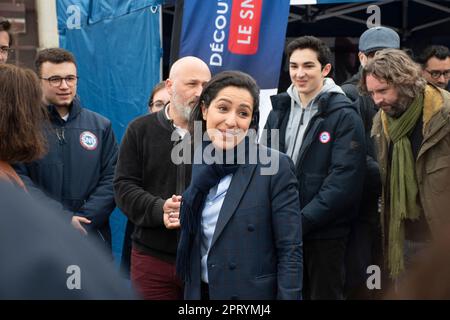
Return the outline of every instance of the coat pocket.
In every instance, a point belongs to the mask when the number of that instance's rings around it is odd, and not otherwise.
[[[274,278],[278,277],[277,276],[277,273],[269,273],[271,274],[266,274],[258,276],[255,277],[255,280],[261,280],[269,278],[269,279]]]
[[[300,183],[301,187],[300,192],[301,203],[304,205],[308,204],[314,197],[318,192],[322,186],[323,183],[326,177],[326,175],[313,174],[303,174],[300,178]]]
[[[253,294],[252,299],[259,300],[265,300],[270,299],[268,300],[276,299],[277,291],[277,273],[268,274],[256,277],[251,281],[253,285],[252,284]]]
[[[436,158],[432,160],[427,163],[426,168],[427,179],[433,192],[437,193],[441,192],[447,188],[450,183],[450,156],[446,155],[447,156],[441,156]]]
[[[63,203],[65,207],[74,212],[78,212],[81,209],[85,202],[85,200],[81,199],[67,199],[67,198],[63,200]]]

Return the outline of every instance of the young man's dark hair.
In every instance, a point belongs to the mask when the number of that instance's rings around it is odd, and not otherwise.
[[[49,49],[44,49],[38,52],[37,57],[36,55],[35,65],[37,73],[40,74],[42,64],[45,62],[50,62],[56,64],[67,62],[72,62],[77,67],[76,61],[74,55],[70,52],[66,50],[59,48],[47,48]]]
[[[422,66],[426,66],[427,63],[430,58],[435,57],[440,60],[444,60],[448,57],[450,57],[450,52],[449,48],[446,47],[441,45],[434,45],[427,47],[423,52],[417,59],[418,61]]]
[[[302,49],[310,49],[316,52],[318,56],[318,60],[323,68],[326,64],[331,63],[331,52],[327,45],[321,40],[315,37],[311,36],[304,36],[291,41],[288,45],[286,49],[286,55],[288,60],[292,54],[295,50]]]

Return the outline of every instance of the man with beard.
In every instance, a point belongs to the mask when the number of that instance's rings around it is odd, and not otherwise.
[[[68,51],[58,48],[50,48],[38,52],[35,64],[43,92],[43,101],[48,109],[48,114],[51,121],[51,128],[47,129],[48,152],[45,157],[31,163],[17,165],[16,170],[23,180],[31,194],[37,198],[44,199],[50,206],[62,211],[73,227],[83,234],[100,241],[110,252],[111,240],[111,234],[109,224],[109,217],[115,207],[113,187],[113,179],[115,167],[117,160],[118,146],[109,120],[94,112],[82,107],[81,103],[76,95],[78,78],[75,57]]]
[[[175,262],[177,246],[177,230],[180,226],[178,217],[182,193],[190,181],[190,168],[183,164],[176,165],[171,159],[172,150],[175,144],[181,141],[187,131],[190,112],[197,102],[204,84],[211,79],[211,75],[208,66],[201,60],[195,57],[189,56],[180,59],[173,64],[165,84],[170,96],[170,102],[162,110],[138,118],[129,124],[123,139],[120,150],[114,185],[117,204],[135,226],[132,237],[131,270],[131,282],[144,299],[161,300],[182,299],[183,295],[182,282],[176,277]]]
[[[359,49],[358,56],[361,66],[358,72],[344,83],[341,87],[347,96],[358,105],[360,115],[364,124],[366,147],[366,170],[362,197],[357,218],[352,225],[346,255],[346,295],[348,299],[362,299],[373,297],[377,292],[368,289],[366,284],[367,276],[367,268],[371,265],[379,264],[381,249],[380,245],[381,233],[378,209],[379,197],[381,193],[381,184],[378,165],[376,161],[376,154],[372,139],[370,139],[370,133],[372,126],[372,119],[378,111],[370,96],[360,95],[357,87],[361,77],[363,68],[373,57],[377,51],[389,48],[400,49],[400,37],[394,30],[380,25],[366,30],[359,39]]]
[[[409,269],[420,251],[427,247],[430,240],[438,237],[441,228],[450,226],[450,218],[448,210],[450,204],[450,129],[450,95],[447,91],[427,83],[422,77],[421,67],[412,61],[406,53],[393,49],[387,49],[377,52],[372,60],[364,68],[360,84],[361,90],[370,95],[375,103],[380,109],[375,117],[371,135],[375,141],[383,188],[382,193],[381,221],[384,251],[384,266],[388,268],[391,279],[397,279],[405,269]]]

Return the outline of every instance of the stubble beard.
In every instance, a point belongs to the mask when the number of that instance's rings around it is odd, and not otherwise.
[[[392,111],[388,115],[393,118],[399,118],[410,106],[414,99],[409,97],[399,97],[397,101],[394,105],[391,106]]]

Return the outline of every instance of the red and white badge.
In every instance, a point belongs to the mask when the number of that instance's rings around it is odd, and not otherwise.
[[[320,133],[319,138],[320,142],[324,144],[328,143],[329,142],[331,138],[329,132],[323,131],[325,132]]]
[[[98,143],[98,139],[95,134],[89,131],[85,131],[80,134],[80,143],[82,147],[88,150],[95,150],[97,147]]]

